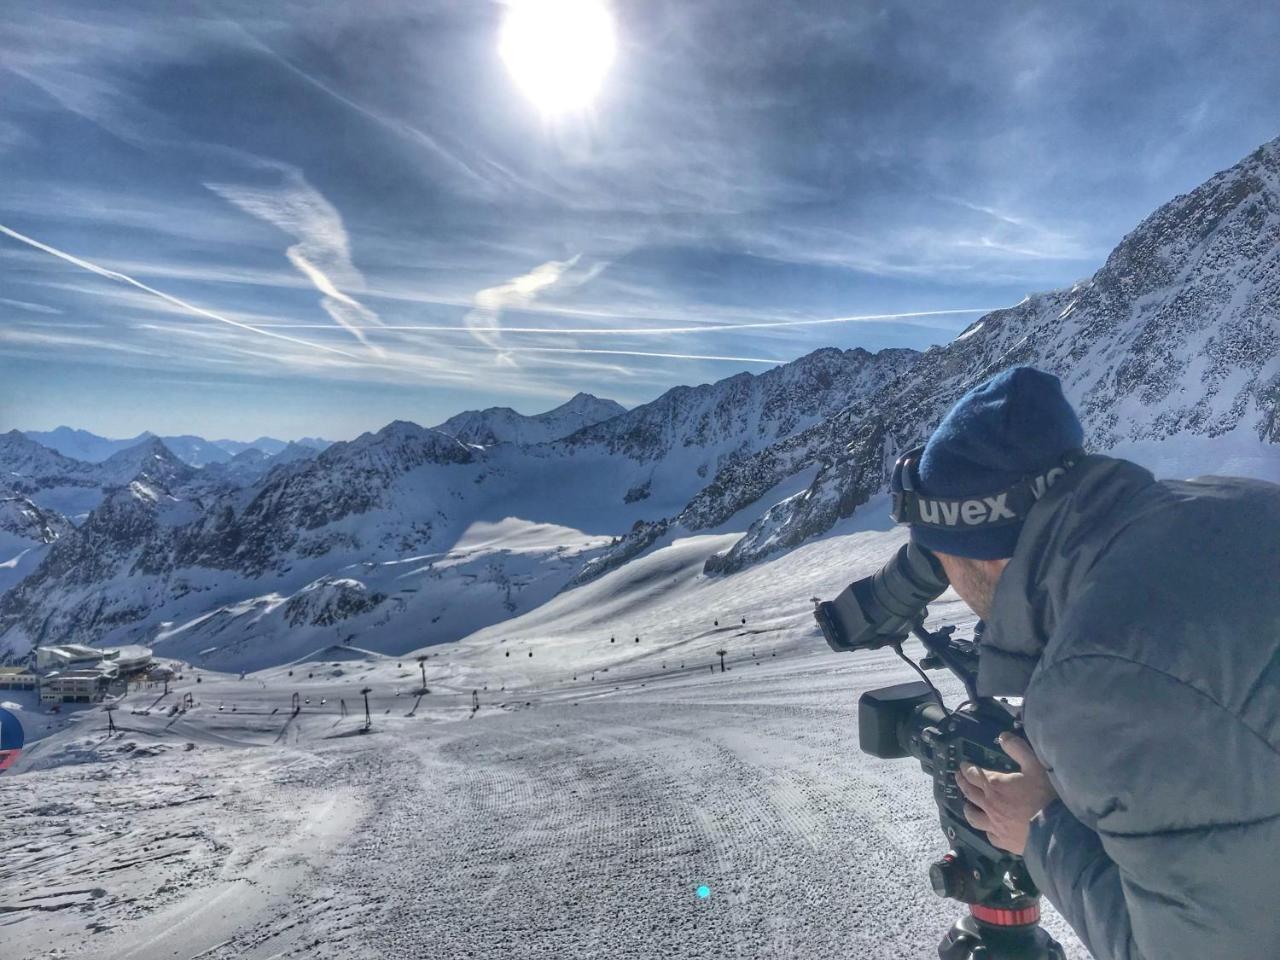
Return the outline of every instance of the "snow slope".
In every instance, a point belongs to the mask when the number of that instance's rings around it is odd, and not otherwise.
[[[382,561],[358,562],[319,577],[291,593],[271,592],[205,611],[203,602],[193,607],[174,603],[169,611],[200,610],[194,617],[160,623],[154,637],[155,648],[162,654],[217,669],[256,669],[305,656],[330,644],[341,645],[358,639],[363,648],[391,654],[402,653],[438,638],[455,638],[543,603],[561,589],[580,564],[582,556],[608,543],[607,538],[592,537],[570,529],[509,518],[499,523],[475,522],[449,550]]]

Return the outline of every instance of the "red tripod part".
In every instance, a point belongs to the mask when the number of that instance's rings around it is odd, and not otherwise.
[[[1013,908],[1000,908],[987,906],[979,904],[970,904],[970,911],[974,918],[988,925],[1003,927],[1026,926],[1040,922],[1041,914],[1038,899],[1025,906]]]

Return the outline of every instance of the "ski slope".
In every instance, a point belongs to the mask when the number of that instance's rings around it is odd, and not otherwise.
[[[13,854],[0,867],[0,919],[10,958],[307,958],[531,957],[927,957],[961,908],[932,895],[925,870],[945,849],[927,781],[913,762],[872,760],[857,751],[856,704],[860,691],[911,676],[891,654],[839,655],[827,651],[809,617],[809,596],[825,596],[881,565],[902,539],[873,508],[821,539],[729,579],[706,578],[701,564],[731,534],[683,538],[526,614],[454,643],[423,648],[423,662],[346,648],[244,676],[190,671],[166,698],[159,689],[134,692],[115,714],[122,732],[108,739],[101,709],[88,710],[40,732],[13,775],[0,778],[0,806]],[[965,609],[949,593],[936,605],[937,620],[965,622]],[[1085,952],[1051,913],[1045,923],[1080,960]],[[173,717],[165,713],[187,691],[199,705]],[[369,688],[373,730],[362,735],[364,688]],[[725,649],[727,672],[712,667]]]

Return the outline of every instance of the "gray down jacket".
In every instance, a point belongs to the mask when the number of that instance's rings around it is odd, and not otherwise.
[[[1157,482],[1147,470],[1127,461],[1092,455],[1063,477],[1030,512],[996,592],[981,649],[979,687],[982,694],[1023,696],[1026,735],[1044,763],[1061,798],[1034,820],[1025,856],[1032,877],[1098,960],[1277,960],[1280,956],[1280,486],[1253,480],[1211,477],[1189,482]]]

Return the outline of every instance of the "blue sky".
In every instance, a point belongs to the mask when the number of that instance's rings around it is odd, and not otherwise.
[[[351,436],[399,417],[431,425],[462,409],[503,403],[532,414],[585,389],[632,406],[671,386],[764,369],[822,346],[923,347],[951,339],[976,313],[1087,276],[1147,213],[1280,133],[1280,15],[1266,2],[881,3],[733,0],[613,0],[618,55],[590,109],[549,119],[519,91],[497,50],[505,5],[480,1],[59,3],[10,5],[0,37],[0,428],[45,429],[64,423],[119,437],[149,429],[224,437]]]

